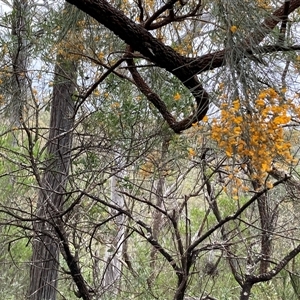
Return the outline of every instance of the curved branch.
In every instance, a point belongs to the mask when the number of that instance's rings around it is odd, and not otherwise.
[[[269,280],[276,276],[294,257],[300,253],[300,243],[299,245],[288,253],[273,269],[263,274],[257,275],[248,275],[246,281],[252,284],[260,282],[268,281]]]
[[[210,236],[214,232],[218,229],[222,227],[222,226],[230,221],[237,219],[241,214],[243,212],[253,203],[263,195],[269,190],[269,188],[265,188],[255,194],[251,199],[242,206],[233,214],[226,217],[219,221],[216,225],[211,228],[205,233],[200,237],[193,242],[188,248],[187,251],[191,252],[192,251],[203,241]],[[290,178],[286,176],[273,184],[273,188],[274,187],[281,184],[281,183],[285,182]]]
[[[94,200],[95,201],[102,204],[115,210],[120,214],[122,214],[126,216],[137,224],[139,225],[147,231],[147,235],[142,232],[141,232],[136,228],[132,228],[133,230],[142,236],[154,247],[161,253],[170,264],[176,273],[176,274],[180,274],[180,269],[177,265],[175,260],[170,253],[159,244],[157,240],[154,239],[152,235],[152,231],[151,227],[147,225],[147,224],[140,220],[139,220],[132,216],[131,212],[118,206],[101,199],[94,195],[90,194],[85,191],[81,191],[82,194],[87,197]],[[153,207],[154,205],[149,202],[146,203],[151,204]],[[127,194],[124,191],[123,194]],[[132,197],[134,196],[130,195],[128,196]],[[155,208],[158,209],[157,205]],[[166,212],[163,213],[166,215]]]
[[[263,21],[258,28],[261,30],[255,30],[249,34],[246,38],[236,46],[245,49],[249,48],[252,49],[260,44],[280,22],[284,22],[284,21],[288,16],[290,14],[300,7],[300,0],[290,0],[287,13],[287,7],[286,2],[280,7],[272,14]],[[224,50],[217,51],[213,53],[209,53],[197,58],[192,62],[190,64],[191,69],[193,69],[197,72],[202,72],[214,69],[222,66],[225,64],[225,60],[226,54],[229,49],[222,49]]]
[[[137,24],[124,15],[123,13],[112,6],[106,1],[102,0],[98,1],[92,0],[69,0],[67,1],[75,5],[112,31],[135,50],[138,51],[160,67],[165,69],[178,78],[191,92],[195,98],[198,108],[196,114],[178,123],[172,128],[175,132],[179,132],[188,128],[195,122],[201,120],[205,115],[208,109],[209,101],[209,97],[207,92],[203,88],[203,87],[195,75],[199,72],[192,69],[190,63],[194,60],[179,54],[170,47],[165,45],[160,41],[154,37],[144,28],[141,25]]]
[[[189,88],[189,83],[187,80],[196,74],[222,66],[224,63],[224,58],[226,53],[226,49],[207,54],[197,58],[191,58],[180,55],[175,50],[170,47],[165,45],[160,41],[154,37],[141,25],[137,24],[126,16],[119,10],[114,7],[104,0],[66,0],[71,4],[75,5],[80,9],[85,12],[112,31],[135,50],[137,50],[159,66],[166,69],[177,77]],[[273,30],[275,26],[287,17],[284,11],[285,3],[281,7],[276,10],[259,25],[260,31],[255,30],[246,37],[239,45],[245,48],[256,46]],[[289,6],[288,15],[300,7],[300,0],[291,0]]]
[[[186,14],[178,16],[175,15],[172,9],[172,5],[178,1],[178,0],[173,0],[163,6],[150,17],[146,22],[144,26],[147,30],[152,30],[160,28],[164,26],[173,22],[178,22],[186,20],[187,19],[201,14],[197,13],[202,5],[201,1],[198,2],[194,9],[190,12]],[[164,18],[163,20],[153,23],[153,22],[159,15],[163,13],[166,9],[170,9],[170,11],[169,15]],[[183,6],[184,4],[185,3],[180,4]],[[179,0],[181,3],[182,1],[183,0]]]
[[[250,46],[255,46],[262,42],[267,35],[281,22],[285,20],[288,16],[290,14],[298,8],[300,7],[300,0],[291,0],[288,6],[288,10],[286,4],[288,3],[284,2],[278,9],[274,11],[274,13],[265,19],[259,26],[260,30],[252,32],[246,39],[244,44]]]
[[[179,1],[180,0],[171,0],[157,10],[145,23],[144,26],[146,29],[150,29],[151,28],[151,24],[164,12],[167,10],[172,8],[175,3]]]
[[[135,64],[131,55],[128,51],[127,58],[127,62],[128,68],[136,84],[139,89],[152,104],[156,107],[170,127],[175,133],[179,133],[184,130],[192,126],[192,124],[200,120],[205,116],[208,106],[207,104],[204,110],[200,104],[199,109],[198,107],[196,114],[193,114],[181,121],[177,122],[173,115],[169,112],[166,105],[160,98],[147,84],[141,76],[137,70]],[[201,95],[200,95],[196,97],[201,97]]]
[[[225,56],[230,49],[225,49],[204,55],[195,59],[183,56],[151,35],[147,29],[131,20],[121,11],[115,8],[104,0],[67,0],[67,2],[75,5],[80,9],[88,14],[113,32],[134,50],[138,51],[148,58],[158,66],[167,70],[179,79],[191,92],[195,98],[197,103],[197,114],[176,123],[178,125],[171,127],[175,132],[179,132],[188,128],[194,123],[202,119],[205,115],[208,109],[209,101],[209,96],[199,81],[196,75],[205,71],[220,67],[225,64]],[[260,43],[274,28],[277,24],[286,18],[285,3],[281,7],[274,11],[274,13],[263,21],[260,26],[260,31],[255,30],[246,37],[238,46],[246,50],[248,48],[252,49]],[[287,14],[291,13],[300,6],[300,0],[291,0]]]
[[[173,257],[170,253],[166,251],[166,249],[162,247],[158,241],[153,237],[151,227],[146,224],[142,221],[140,220],[138,220],[135,222],[147,231],[146,234],[143,233],[134,228],[132,229],[146,239],[154,248],[158,250],[163,257],[167,260],[177,275],[180,274],[181,274],[182,270],[181,269],[176,263],[175,259]]]

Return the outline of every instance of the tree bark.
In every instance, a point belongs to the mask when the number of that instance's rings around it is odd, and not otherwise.
[[[23,119],[23,115],[24,107],[27,101],[27,85],[26,81],[28,60],[28,44],[27,37],[28,33],[26,29],[28,25],[27,26],[28,6],[28,2],[25,0],[13,0],[12,34],[14,45],[12,56],[12,61],[13,75],[11,79],[12,91],[12,95],[11,100],[9,106],[9,112],[10,122],[12,127],[18,126],[22,123]]]
[[[68,179],[72,141],[72,131],[74,124],[74,106],[75,102],[72,98],[75,90],[75,85],[77,69],[77,62],[69,61],[58,55],[55,68],[55,73],[53,91],[53,97],[51,105],[51,113],[49,139],[47,147],[48,159],[46,163],[44,177],[40,183],[41,187],[37,206],[36,215],[38,219],[33,225],[35,237],[32,244],[33,248],[33,252],[30,275],[30,284],[28,298],[31,300],[55,300],[57,292],[57,279],[58,275],[60,246],[59,245],[60,240],[56,233],[55,227],[61,226],[61,220],[58,219],[63,207],[64,195],[66,188]]]

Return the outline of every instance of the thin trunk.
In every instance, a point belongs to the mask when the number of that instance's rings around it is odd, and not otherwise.
[[[68,179],[70,160],[72,141],[72,129],[74,125],[74,99],[72,99],[75,90],[75,86],[77,69],[77,63],[73,61],[69,61],[58,55],[55,68],[55,72],[53,92],[53,97],[51,105],[51,113],[49,139],[47,147],[48,153],[48,160],[45,167],[45,172],[41,184],[36,214],[39,219],[34,225],[33,255],[31,264],[29,293],[28,298],[31,300],[55,300],[57,292],[57,283],[59,263],[60,245],[60,238],[58,238],[54,227],[61,226],[62,222],[57,218],[62,209]]]
[[[103,277],[102,287],[106,292],[108,291],[116,295],[118,294],[121,275],[122,264],[119,259],[119,255],[117,254],[123,253],[123,248],[125,236],[125,225],[124,227],[125,218],[123,214],[116,216],[114,220],[116,228],[116,233],[114,237],[112,242],[107,247],[105,258],[105,263],[106,261]],[[122,166],[122,161],[118,163],[118,168],[122,170],[121,172],[111,177],[111,202],[115,205],[119,207],[124,208],[125,203],[124,198],[125,197],[118,192],[118,183],[125,176],[125,172]],[[111,214],[115,216],[118,212],[112,209],[111,210]],[[118,159],[116,157],[116,162]]]
[[[260,274],[266,273],[268,269],[270,263],[269,262],[270,257],[272,248],[271,249],[272,244],[271,235],[272,228],[270,212],[269,211],[269,207],[268,200],[266,195],[262,195],[258,200],[258,206],[260,218],[261,227],[262,231],[261,242],[261,257],[262,259],[260,265]]]
[[[12,77],[12,96],[9,107],[10,122],[12,127],[18,126],[22,123],[23,117],[24,107],[27,101],[27,80],[28,48],[27,32],[28,2],[27,0],[13,0],[12,25],[12,35],[14,46],[12,57],[13,76]]]
[[[180,276],[178,276],[178,280],[176,294],[175,292],[174,300],[184,300],[187,287],[188,280],[188,276],[189,270],[184,270],[184,274],[183,274]]]
[[[159,177],[156,182],[155,195],[156,193],[156,206],[160,208],[162,207],[164,199],[165,174],[163,174],[166,170],[166,165],[167,157],[169,146],[169,137],[165,137],[162,142],[161,155],[161,166],[159,166],[158,175]],[[162,213],[156,209],[153,213],[153,228],[152,230],[153,238],[157,240],[159,236],[159,233],[162,227]],[[156,260],[157,249],[153,248],[152,247],[150,255],[150,267],[153,271],[155,270]],[[154,279],[154,271],[147,280],[150,288]]]
[[[273,218],[271,210],[270,203],[268,203],[268,199],[267,194],[264,194],[259,197],[257,202],[258,204],[258,208],[259,216],[261,231],[262,231],[261,236],[261,255],[260,270],[260,274],[263,274],[267,272],[270,264],[269,260],[271,255],[272,247],[272,242],[271,233],[273,230],[274,225],[273,222]],[[255,190],[258,190],[262,188],[258,182],[254,181],[252,183]]]
[[[242,289],[240,295],[240,300],[249,300],[250,298],[251,291],[253,284],[248,282],[245,282],[242,287]]]

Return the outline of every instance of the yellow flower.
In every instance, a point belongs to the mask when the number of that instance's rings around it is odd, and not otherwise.
[[[120,103],[119,102],[115,102],[111,104],[111,108],[114,109],[116,109],[120,107]]]
[[[95,96],[99,96],[100,94],[99,89],[98,91],[97,89],[93,91],[93,95]]]
[[[235,33],[237,30],[238,29],[237,26],[233,25],[232,27],[231,25],[230,31],[233,33]]]
[[[262,171],[265,172],[269,171],[270,169],[269,164],[266,163],[262,163],[261,168]]]
[[[189,156],[190,157],[194,157],[196,155],[196,151],[192,148],[188,148]]]
[[[291,117],[287,116],[279,116],[275,117],[273,121],[275,125],[286,124],[290,121]]]
[[[255,101],[255,103],[257,107],[262,106],[266,105],[265,104],[265,101],[261,98],[259,98],[259,99]]]
[[[177,101],[181,99],[181,95],[177,92],[173,97],[174,100]]]
[[[227,157],[231,157],[232,155],[232,150],[231,149],[227,149],[226,151],[225,149],[225,154],[226,152]]]
[[[267,95],[268,95],[266,91],[262,91],[262,93],[261,91],[258,97],[258,98],[262,99],[267,97]]]
[[[277,97],[278,94],[277,93],[273,88],[269,88],[268,90],[267,88],[267,91],[271,98],[273,98]]]
[[[219,85],[219,89],[222,90],[224,89],[224,82],[221,82]]]
[[[97,55],[98,59],[101,60],[104,58],[104,53],[103,52],[99,52]]]
[[[206,116],[204,116],[202,120],[203,122],[207,122],[208,121],[208,117]]]
[[[239,135],[240,135],[240,134],[242,131],[240,127],[238,126],[236,127],[234,127],[233,130],[234,134]]]
[[[238,99],[234,101],[233,100],[233,105],[234,111],[238,111],[240,107],[240,103]]]

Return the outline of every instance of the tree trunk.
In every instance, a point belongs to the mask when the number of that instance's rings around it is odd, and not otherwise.
[[[11,79],[12,93],[11,100],[9,106],[9,112],[10,122],[12,127],[19,126],[23,119],[23,115],[24,107],[27,101],[27,80],[28,48],[28,44],[27,37],[28,33],[26,29],[27,27],[27,21],[26,17],[28,16],[28,0],[13,0],[12,34],[14,45],[12,56],[12,61],[13,75]]]
[[[107,245],[106,253],[104,258],[105,262],[104,270],[103,275],[103,282],[102,287],[106,292],[109,291],[112,295],[117,295],[119,291],[119,285],[121,277],[121,273],[122,265],[118,254],[123,253],[123,247],[125,239],[125,228],[124,224],[125,220],[125,216],[121,214],[114,218],[116,228],[116,232],[111,243]],[[115,205],[121,208],[125,207],[124,195],[122,195],[118,192],[119,186],[118,188],[118,183],[125,177],[126,173],[123,166],[122,158],[116,157],[115,159],[117,166],[121,171],[117,174],[111,177],[111,202]],[[115,209],[111,209],[111,215],[115,215],[118,213]]]
[[[75,91],[76,71],[77,69],[76,62],[66,61],[63,57],[58,56],[55,68],[55,72],[53,92],[53,98],[51,106],[51,114],[49,138],[47,147],[48,153],[48,160],[46,163],[45,173],[41,183],[40,181],[41,188],[38,201],[36,216],[39,220],[35,222],[33,226],[34,230],[33,253],[31,265],[29,294],[28,296],[30,300],[55,300],[57,291],[57,282],[59,263],[59,245],[54,226],[60,226],[61,222],[58,222],[59,214],[61,212],[67,185],[70,161],[72,141],[72,129],[74,125],[74,99],[71,98]]]
[[[164,199],[165,177],[164,173],[166,170],[166,166],[167,156],[169,148],[169,137],[164,137],[162,143],[161,152],[160,165],[157,172],[158,178],[154,183],[155,188],[156,201],[155,205],[160,208],[163,206]],[[152,228],[153,226],[152,233],[154,239],[158,240],[160,231],[162,227],[163,215],[158,209],[153,212],[153,223]],[[151,288],[153,283],[155,279],[155,266],[157,262],[156,260],[157,250],[153,247],[150,253],[150,267],[153,271],[147,280],[149,287]]]
[[[274,226],[274,219],[272,215],[271,207],[271,203],[268,203],[268,199],[266,194],[262,194],[258,199],[258,205],[259,217],[261,229],[261,242],[260,240],[261,248],[260,274],[263,274],[267,272],[270,264],[269,262],[272,250],[272,233]],[[253,180],[252,184],[255,190],[258,190],[262,188],[261,184]],[[277,212],[273,211],[273,215]]]
[[[240,296],[240,300],[248,300],[250,299],[250,295],[253,284],[248,282],[245,282],[242,287],[242,288]]]

